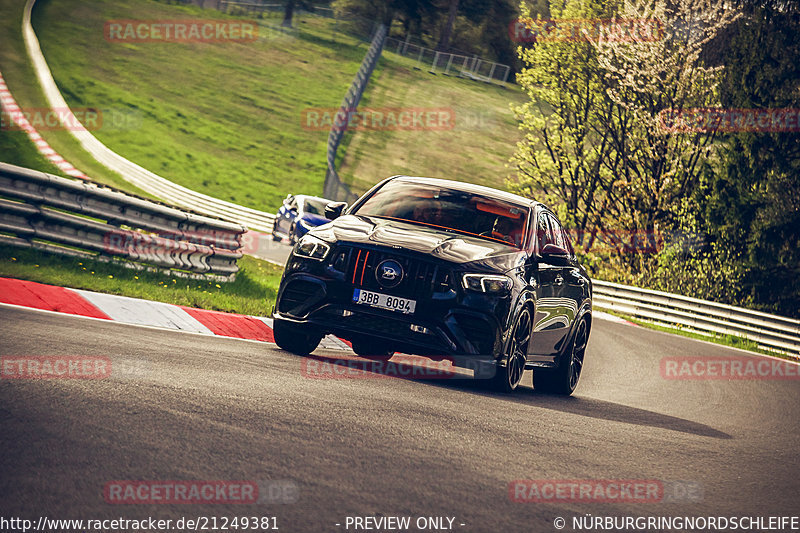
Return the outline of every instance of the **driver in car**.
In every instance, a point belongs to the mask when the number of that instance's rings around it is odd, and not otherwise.
[[[501,216],[498,216],[495,221],[489,236],[496,239],[513,244],[517,245],[515,238],[511,235],[514,231],[514,226],[513,221],[509,218]]]

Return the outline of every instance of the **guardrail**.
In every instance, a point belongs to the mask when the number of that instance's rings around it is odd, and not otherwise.
[[[334,200],[342,200],[351,202],[359,196],[352,192],[340,179],[335,167],[335,161],[338,148],[346,131],[349,114],[357,109],[365,88],[381,55],[388,31],[386,26],[381,23],[376,30],[369,49],[354,79],[345,96],[329,132],[326,155],[327,159],[327,169],[325,178],[323,195],[327,198]]]
[[[212,277],[222,280],[233,280],[238,269],[237,260],[242,257],[241,238],[246,229],[241,225],[182,211],[92,183],[64,178],[0,162],[0,243],[43,250],[48,252],[111,261],[114,257],[132,261],[125,265],[143,269],[148,265],[169,269],[171,274],[184,277]]]
[[[747,309],[659,291],[638,288],[604,281],[593,280],[593,303],[595,307],[614,311],[669,327],[679,327],[707,334],[733,335],[754,341],[763,349],[785,352],[795,356],[800,355],[800,320],[780,316]]]
[[[67,128],[89,154],[106,167],[118,173],[127,181],[167,202],[215,217],[233,221],[259,231],[271,232],[275,215],[211,197],[176,184],[143,168],[112,151],[85,129],[78,130],[74,128]],[[31,10],[36,0],[28,0],[23,13],[22,31],[27,52],[46,98],[52,109],[70,110],[55,82],[41,50],[39,43],[31,24]],[[80,124],[71,111],[59,112],[59,118],[67,124]]]

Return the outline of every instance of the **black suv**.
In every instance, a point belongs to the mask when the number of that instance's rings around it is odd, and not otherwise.
[[[334,221],[309,231],[295,246],[287,261],[273,314],[275,342],[282,348],[302,356],[311,353],[328,332],[350,341],[357,355],[387,357],[396,352],[451,359],[455,365],[474,368],[476,377],[489,377],[499,390],[511,391],[519,385],[525,368],[532,368],[535,389],[570,395],[578,383],[591,326],[591,281],[576,260],[571,244],[554,214],[545,205],[511,194],[480,186],[438,179],[395,176],[379,183],[347,209],[344,203],[328,203],[325,215]]]

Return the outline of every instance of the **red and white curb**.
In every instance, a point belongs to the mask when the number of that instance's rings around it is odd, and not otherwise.
[[[35,145],[40,153],[63,172],[70,176],[88,180],[90,178],[86,174],[77,169],[60,155],[45,141],[28,120],[22,110],[17,104],[10,92],[1,73],[0,74],[0,101],[3,114],[7,115],[21,130],[25,131],[30,139]]]
[[[124,323],[193,333],[274,343],[272,318],[235,314],[194,308],[134,298],[43,284],[11,278],[0,278],[0,303]],[[349,344],[333,335],[328,335],[321,342],[320,349],[351,351]],[[601,311],[594,311],[593,315],[599,319],[635,325],[628,321]]]
[[[10,278],[0,278],[0,303],[107,320],[128,324],[161,328],[194,333],[274,343],[271,318],[244,315],[199,309],[140,299],[48,285]],[[320,344],[320,348],[334,350],[350,350],[349,344],[329,334]]]

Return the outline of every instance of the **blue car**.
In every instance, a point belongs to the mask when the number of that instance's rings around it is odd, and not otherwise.
[[[284,201],[276,216],[272,234],[274,240],[278,241],[285,237],[293,244],[309,230],[329,222],[330,220],[324,216],[325,205],[333,201],[322,198],[303,195],[290,195]]]

